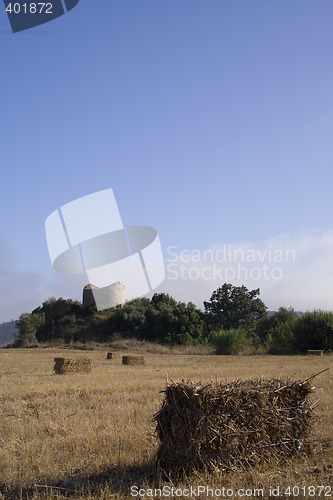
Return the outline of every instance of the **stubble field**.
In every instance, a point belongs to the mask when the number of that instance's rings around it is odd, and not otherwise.
[[[96,350],[87,352],[50,348],[23,350],[1,350],[0,356],[0,499],[38,499],[65,498],[90,499],[171,498],[238,498],[273,498],[278,491],[278,498],[333,498],[333,432],[333,356],[310,357],[306,356],[225,356],[145,353],[146,362],[145,366],[125,366],[121,364],[121,356],[130,352],[117,352],[112,360],[106,360],[106,350]],[[317,418],[310,436],[313,452],[308,456],[300,454],[281,467],[273,463],[254,470],[193,475],[176,483],[161,476],[154,466],[154,456],[158,446],[151,417],[158,411],[163,398],[162,391],[167,381],[186,379],[205,382],[213,380],[225,381],[278,377],[302,380],[327,367],[331,369],[314,379],[315,392],[311,397],[313,401],[320,400],[315,412]],[[53,371],[54,356],[72,357],[86,355],[92,358],[93,368],[90,374],[55,375]]]

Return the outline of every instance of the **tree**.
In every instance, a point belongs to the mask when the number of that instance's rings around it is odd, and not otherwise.
[[[260,293],[260,288],[250,291],[244,286],[238,287],[225,283],[212,294],[209,302],[204,301],[204,306],[209,322],[213,328],[223,329],[225,330],[242,328],[248,331],[253,331],[258,321],[266,316],[266,307],[262,301],[258,297]]]
[[[150,307],[150,300],[144,297],[134,299],[126,303],[123,308],[113,308],[112,313],[108,321],[110,329],[109,331],[113,333],[119,333],[123,336],[128,337],[134,337],[140,340],[145,340],[147,331],[146,324],[146,319],[147,311]]]
[[[295,340],[294,333],[296,325],[299,319],[296,314],[294,315],[290,315],[290,317],[284,321],[276,323],[271,329],[268,334],[267,339],[267,345],[268,349],[271,354],[285,354],[292,353],[298,350],[294,348]]]
[[[61,296],[58,300],[52,297],[42,303],[42,307],[39,307],[32,311],[32,315],[44,314],[45,321],[37,328],[36,336],[39,342],[45,342],[54,340],[63,337],[65,331],[73,326],[78,318],[84,315],[84,309],[78,301],[74,301],[70,299],[63,299]]]
[[[310,349],[321,350],[329,350],[333,349],[333,313],[328,311],[318,310],[308,311],[302,316],[297,319],[294,328],[294,338],[293,345],[294,349],[300,352],[305,352]]]
[[[264,317],[260,322],[259,320],[256,330],[260,343],[265,344],[268,340],[269,335],[274,329],[274,335],[277,334],[279,325],[287,323],[291,323],[298,318],[297,314],[293,308],[289,307],[288,309],[284,307],[280,307],[279,309],[269,316]],[[282,326],[280,332],[284,331]],[[272,338],[271,336],[269,342],[271,342]]]
[[[270,318],[271,326],[272,328],[282,323],[284,323],[288,321],[292,321],[297,319],[297,314],[293,308],[289,307],[288,309],[284,307],[280,307],[276,312],[274,312]]]
[[[154,294],[151,300],[147,298],[138,298],[126,303],[123,308],[114,310],[107,321],[108,325],[108,335],[111,337],[115,332],[125,337],[133,337],[139,340],[143,340],[173,345],[178,344],[196,344],[204,340],[205,330],[205,324],[202,311],[198,310],[191,302],[187,303],[179,302],[167,294],[161,293],[159,294]]]
[[[34,346],[38,344],[36,335],[37,329],[43,325],[45,321],[45,315],[42,313],[35,313],[37,314],[29,313],[23,313],[16,322],[16,325],[19,331],[18,336],[16,340],[16,345],[19,347],[23,347]]]
[[[272,328],[268,336],[268,345],[270,352],[280,354],[278,353],[296,352],[303,353],[310,349],[325,350],[331,350],[333,347],[333,313],[327,311],[316,310],[312,311],[308,311],[300,317],[296,313],[292,315],[284,322],[278,324]]]
[[[166,293],[161,293],[159,294],[154,294],[151,300],[151,305],[154,307],[148,311],[147,318],[147,322],[148,340],[152,340],[173,345],[178,344],[193,344],[198,343],[203,340],[204,330],[204,320],[200,311],[196,308],[194,304],[190,302],[186,304],[182,302],[178,302]]]

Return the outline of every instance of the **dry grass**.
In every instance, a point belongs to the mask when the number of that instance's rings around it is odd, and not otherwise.
[[[179,345],[171,346],[142,341],[132,338],[126,339],[122,338],[117,340],[113,340],[108,346],[115,351],[122,351],[134,352],[137,354],[160,354],[183,355],[200,355],[207,354],[205,355],[213,354],[214,350],[213,348],[207,345],[187,345],[189,346]],[[101,347],[94,343],[94,348],[100,349]]]
[[[206,382],[213,380],[225,383],[236,379],[279,378],[304,379],[326,367],[332,368],[314,380],[316,389],[311,399],[321,399],[315,412],[318,417],[310,437],[314,448],[312,456],[300,455],[291,459],[281,468],[274,463],[239,473],[215,473],[190,476],[170,485],[181,489],[190,486],[207,485],[212,488],[263,488],[268,499],[269,486],[280,487],[282,492],[288,485],[295,486],[332,485],[333,356],[310,357],[304,356],[284,357],[262,356],[226,356],[145,354],[147,365],[132,368],[130,378],[127,367],[121,364],[121,354],[111,363],[105,359],[105,351],[91,351],[89,355],[93,361],[91,374],[74,373],[69,377],[59,377],[53,373],[53,358],[63,354],[63,349],[36,349],[32,350],[0,350],[0,499],[72,498],[94,500],[111,499],[123,500],[131,498],[130,489],[133,484],[148,489],[170,484],[154,469],[154,458],[158,447],[152,417],[160,407],[166,382],[184,379]],[[293,498],[280,492],[279,498]],[[195,498],[207,498],[206,493]],[[302,494],[301,498],[315,498]],[[189,498],[178,494],[177,498]]]

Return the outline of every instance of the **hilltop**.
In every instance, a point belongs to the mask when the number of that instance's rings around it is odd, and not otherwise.
[[[18,334],[18,330],[16,326],[16,322],[13,320],[8,322],[4,322],[0,324],[0,348],[4,347],[6,344],[13,341],[16,334]]]

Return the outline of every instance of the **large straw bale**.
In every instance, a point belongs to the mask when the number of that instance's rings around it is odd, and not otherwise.
[[[156,433],[161,442],[157,455],[157,461],[162,469],[169,473],[186,473],[195,470],[233,470],[291,456],[300,450],[311,428],[312,412],[307,397],[311,391],[311,380],[301,382],[276,379],[268,380],[261,379],[257,381],[236,381],[226,384],[210,383],[206,385],[189,381],[168,384],[164,391],[165,397],[160,410],[153,418],[156,424]]]
[[[127,365],[143,365],[145,364],[145,360],[144,356],[130,356],[126,355],[128,356],[122,356],[122,364]]]
[[[92,359],[88,357],[68,358],[60,357],[56,357],[58,358],[54,358],[55,363],[54,366],[54,370],[56,374],[75,373],[89,373],[91,370]]]

